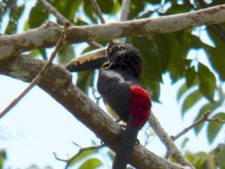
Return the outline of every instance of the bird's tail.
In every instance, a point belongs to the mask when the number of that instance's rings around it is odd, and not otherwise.
[[[138,127],[133,125],[131,122],[130,118],[128,122],[128,123],[121,139],[118,146],[116,151],[116,155],[114,160],[112,169],[125,169],[129,160],[131,154],[134,146],[137,140],[138,131],[139,131]]]

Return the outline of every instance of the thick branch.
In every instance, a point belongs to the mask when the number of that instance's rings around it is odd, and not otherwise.
[[[96,40],[108,40],[116,38],[131,36],[135,36],[147,34],[160,33],[169,33],[181,30],[206,24],[208,25],[213,24],[220,23],[225,21],[225,5],[221,5],[219,6],[213,7],[192,12],[175,15],[167,16],[159,17],[161,18],[144,19],[129,21],[110,23],[98,25],[86,26],[72,26],[68,28],[68,32],[67,43],[71,43],[83,41]],[[28,31],[24,33],[13,35],[2,35],[0,39],[0,63],[9,56],[17,54],[23,51],[27,51],[32,49],[51,46],[55,44],[60,35],[61,26],[54,24],[47,24],[39,28]]]
[[[46,71],[39,84],[39,86],[55,99],[71,113],[75,117],[78,119],[97,135],[97,137],[101,138],[105,144],[115,151],[116,146],[120,137],[121,129],[119,125],[117,124],[80,90],[72,84],[71,74],[62,67],[58,65],[52,65]],[[40,69],[44,66],[45,62],[35,59],[28,57],[24,57],[20,56],[8,64],[0,65],[0,74],[2,74],[16,78],[25,81],[31,81],[38,73]],[[155,169],[184,169],[184,167],[174,164],[160,157],[149,151],[140,145],[136,145],[132,154],[131,160],[131,164],[140,169],[144,169],[148,168]]]

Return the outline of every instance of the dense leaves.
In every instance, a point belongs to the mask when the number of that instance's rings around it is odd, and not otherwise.
[[[192,163],[196,168],[197,169],[216,169],[214,168],[223,169],[225,166],[224,158],[225,150],[225,144],[219,144],[215,149],[208,153],[204,152],[200,152],[196,153],[187,152],[186,155],[187,159],[191,161]]]

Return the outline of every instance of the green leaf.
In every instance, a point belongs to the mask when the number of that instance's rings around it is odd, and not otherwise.
[[[112,11],[114,7],[114,1],[112,0],[99,0],[97,1],[100,8],[103,13],[108,13],[109,15]]]
[[[151,36],[151,40],[152,40],[157,44],[156,47],[157,45],[157,50],[159,55],[159,59],[160,69],[163,73],[164,72],[167,70],[171,56],[170,53],[171,55],[170,49],[171,51],[169,41],[168,42],[168,37],[164,35],[153,35],[155,36]]]
[[[209,59],[211,63],[213,68],[217,71],[221,80],[225,80],[225,75],[224,56],[224,47],[225,43],[224,42],[224,38],[223,40],[219,39],[222,37],[220,37],[213,32],[215,31],[213,31],[207,27],[209,35],[210,36],[212,41],[214,42],[215,46],[216,47],[210,47],[212,46],[205,45],[204,48],[206,51],[207,56],[208,54],[208,59]]]
[[[60,0],[62,1],[56,1],[58,0],[54,1],[53,1],[52,5],[66,18],[72,22],[73,22],[74,16],[78,10],[82,3],[82,0],[69,1],[63,0],[65,1]]]
[[[97,23],[97,18],[93,11],[91,4],[89,0],[84,0],[83,3],[83,7],[85,15],[94,23]]]
[[[59,63],[63,65],[64,65],[74,58],[74,54],[75,55],[73,46],[69,45],[69,46],[64,47],[59,51],[58,56],[57,58]]]
[[[214,156],[218,165],[220,168],[220,169],[224,169],[225,167],[225,162],[224,158],[225,150],[225,144],[222,144],[222,143],[217,146],[217,147],[212,153]]]
[[[47,19],[48,15],[48,14],[42,7],[38,2],[31,10],[29,17],[28,23],[30,28],[34,28],[38,27]]]
[[[212,121],[212,122],[209,123],[208,128],[208,140],[210,144],[213,142],[221,129],[223,125],[222,123]],[[218,113],[211,118],[213,119],[220,119],[225,120],[225,113],[221,112],[222,113]]]
[[[170,45],[170,51],[169,49],[170,55],[170,62],[168,66],[168,68],[172,81],[175,82],[181,78],[182,78],[187,67],[191,67],[190,66],[191,61],[186,59],[186,56],[190,48],[187,38],[185,38],[187,33],[184,31],[180,31],[178,32],[166,35],[167,37],[168,35],[168,42]]]
[[[166,11],[166,14],[174,14],[188,12],[191,10],[192,10],[193,7],[187,3],[181,4],[176,4],[178,3],[174,4]]]
[[[196,79],[197,74],[194,67],[191,67],[187,69],[185,73],[185,77],[187,86],[190,87],[193,85]]]
[[[214,102],[209,102],[211,103],[206,103],[205,105],[201,107],[199,111],[197,116],[196,117],[194,121],[195,121],[195,122],[201,118],[202,118],[202,116],[206,113],[210,112],[210,114],[219,106],[218,103]],[[204,124],[205,123],[202,123],[194,127],[194,131],[196,135],[199,134],[199,133],[201,130]]]
[[[192,92],[185,98],[185,99],[183,103],[181,108],[182,112],[182,117],[184,116],[185,112],[186,112],[192,107],[200,100],[202,96],[200,92],[198,91],[200,90],[196,90]]]
[[[153,41],[148,38],[144,37],[134,37],[136,38],[132,38],[132,42],[135,47],[139,49],[144,58],[144,76],[146,76],[146,78],[149,78],[154,81],[158,81],[158,82],[162,81],[162,73],[160,63],[160,59],[157,47],[156,46]]]
[[[98,151],[97,149],[89,149],[91,150],[82,151],[84,152],[80,153],[80,155],[75,158],[72,160],[71,160],[69,165],[72,166],[70,165],[78,164],[76,163],[83,159],[91,155],[92,155]]]
[[[183,141],[182,140],[181,147],[182,149],[185,148],[186,145],[190,139],[186,137]]]
[[[180,87],[177,93],[177,100],[178,102],[181,98],[185,93],[185,92],[189,91],[188,90],[187,86],[184,82]]]
[[[199,88],[201,92],[205,97],[211,101],[215,100],[214,99],[214,95],[216,88],[216,79],[214,75],[209,69],[209,68],[204,65],[200,63],[199,62],[198,69],[198,77],[200,84],[199,83]]]
[[[146,5],[146,1],[140,0],[142,1],[138,0],[133,0],[131,1],[130,10],[129,17],[127,18],[131,19],[136,18],[139,14],[140,13],[142,12],[147,4]]]
[[[98,167],[103,166],[103,164],[99,159],[95,158],[92,158],[88,160],[83,163],[79,168],[80,169],[96,169]]]

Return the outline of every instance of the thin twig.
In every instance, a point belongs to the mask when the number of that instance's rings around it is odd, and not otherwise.
[[[66,169],[68,168],[71,163],[72,162],[82,153],[85,151],[92,150],[94,150],[99,149],[105,146],[106,145],[102,144],[100,145],[96,145],[83,148],[80,148],[77,154],[75,154],[72,158],[68,160],[66,165],[65,168]]]
[[[54,151],[53,154],[56,160],[68,163],[69,160],[66,160],[59,157],[57,155]]]
[[[185,128],[180,132],[174,136],[171,136],[171,138],[174,142],[176,140],[185,134],[193,128],[202,123],[207,121],[210,122],[216,122],[224,124],[225,122],[225,120],[214,118],[212,119],[208,118],[208,117],[210,113],[211,112],[205,112],[207,113],[203,114],[201,118],[194,123],[189,126]],[[168,158],[170,154],[169,151],[167,151],[165,157],[166,158]]]
[[[225,122],[225,120],[220,119],[216,118],[212,118],[214,119],[207,119],[207,121],[212,122],[216,122],[224,124]]]
[[[178,139],[180,137],[185,134],[190,130],[196,126],[208,120],[208,115],[209,117],[210,112],[206,112],[199,120],[187,127],[177,134],[175,136],[171,136],[171,139],[174,141]]]
[[[106,23],[101,10],[96,0],[91,0],[91,2],[93,9],[95,13],[98,17],[100,19],[101,23]]]
[[[65,17],[56,9],[48,2],[45,0],[38,0],[40,3],[45,9],[46,10],[52,14],[56,17],[58,22],[63,25],[66,24],[75,25]],[[96,48],[101,48],[104,47],[100,44],[94,41],[87,41],[87,42],[91,47]]]
[[[22,98],[37,84],[38,84],[41,78],[46,70],[52,63],[57,53],[60,49],[63,44],[63,42],[66,36],[67,30],[68,25],[65,25],[64,29],[63,29],[59,38],[55,47],[54,51],[52,52],[48,61],[45,65],[41,70],[39,73],[32,81],[24,90],[21,94],[14,99],[1,113],[0,115],[0,119],[8,113]]]

